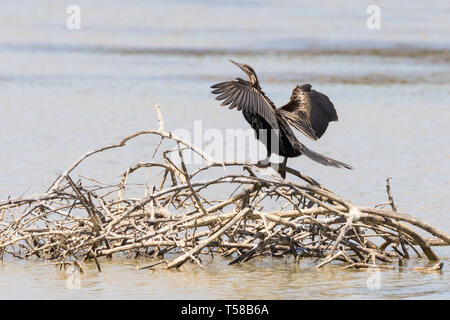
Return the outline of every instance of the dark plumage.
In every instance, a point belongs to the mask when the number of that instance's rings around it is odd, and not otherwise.
[[[315,141],[322,136],[326,130],[329,122],[339,120],[333,104],[327,96],[315,90],[311,90],[311,84],[304,84],[293,89],[292,95],[288,103],[277,110],[291,125]]]
[[[230,60],[248,75],[249,81],[238,78],[236,80],[218,83],[212,86],[214,94],[218,94],[216,100],[224,100],[221,105],[229,105],[229,109],[237,108],[242,111],[245,118],[255,131],[257,139],[264,143],[267,149],[267,158],[274,152],[285,157],[281,173],[284,178],[287,158],[299,156],[303,154],[315,161],[324,165],[352,169],[352,167],[342,162],[324,156],[309,149],[298,141],[289,125],[291,125],[311,139],[316,140],[322,136],[326,130],[330,121],[337,121],[338,117],[333,104],[327,96],[315,90],[311,90],[311,84],[305,84],[294,88],[289,103],[277,109],[273,103],[261,89],[256,73],[249,65],[238,63]],[[264,139],[261,129],[272,130],[272,135],[278,140]],[[278,150],[272,147],[272,142],[278,141]]]

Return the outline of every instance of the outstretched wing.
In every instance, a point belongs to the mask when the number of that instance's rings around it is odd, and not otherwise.
[[[277,109],[277,112],[291,125],[303,133],[311,139],[316,140],[322,136],[326,130],[329,122],[339,120],[333,104],[327,96],[315,90],[311,90],[311,85],[305,84],[294,88],[289,103]]]
[[[244,110],[249,113],[260,116],[270,124],[273,129],[279,129],[277,117],[274,106],[262,91],[252,86],[249,82],[239,78],[236,79],[238,80],[218,83],[210,87],[216,89],[211,92],[214,94],[219,94],[216,98],[216,100],[224,100],[221,104],[222,106],[229,105],[229,109],[237,108],[237,110]]]

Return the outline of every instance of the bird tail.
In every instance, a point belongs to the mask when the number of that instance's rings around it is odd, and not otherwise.
[[[331,166],[339,168],[353,169],[353,167],[347,164],[333,159],[320,154],[309,149],[307,147],[300,143],[298,143],[298,147],[303,154],[309,158],[323,165],[327,166]]]

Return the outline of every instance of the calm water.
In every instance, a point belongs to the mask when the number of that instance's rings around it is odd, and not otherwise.
[[[356,169],[351,172],[326,168],[301,158],[289,160],[289,164],[304,171],[354,203],[369,206],[386,201],[384,178],[391,176],[394,196],[400,211],[410,213],[449,232],[450,138],[448,123],[450,116],[450,3],[443,1],[376,2],[381,8],[382,30],[368,30],[366,8],[374,1],[360,1],[351,5],[346,1],[230,1],[226,2],[188,1],[74,1],[81,8],[82,29],[70,31],[66,27],[66,1],[0,1],[0,198],[40,192],[78,156],[93,148],[116,142],[129,133],[157,126],[152,105],[161,104],[167,128],[193,128],[195,120],[203,120],[203,128],[248,128],[241,114],[220,108],[209,92],[210,84],[243,75],[226,60],[230,58],[251,64],[257,71],[264,90],[278,106],[287,101],[294,85],[307,82],[330,97],[338,110],[340,121],[330,126],[325,136],[318,142],[303,141],[315,150],[352,164]],[[368,273],[364,271],[342,271],[334,265],[317,271],[311,261],[296,263],[282,259],[261,259],[239,266],[229,266],[222,260],[211,261],[204,270],[188,265],[181,271],[138,271],[120,258],[104,263],[101,274],[91,265],[74,289],[66,272],[40,262],[8,260],[0,264],[0,298],[146,298],[158,299],[185,298],[268,298],[272,299],[321,298],[450,298],[450,248],[435,248],[445,264],[443,273],[425,274],[409,270],[426,262],[412,259],[402,271],[381,272],[381,289],[373,290],[367,288]],[[127,165],[150,159],[155,142],[142,137],[122,150],[94,158],[79,169],[84,174],[114,182]]]

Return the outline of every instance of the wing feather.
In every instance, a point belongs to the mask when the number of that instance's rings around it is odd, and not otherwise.
[[[238,95],[239,93],[239,91],[237,90],[231,90],[227,96],[226,95],[226,100],[225,100],[220,104],[223,106],[227,105],[234,101]],[[220,97],[220,96],[216,98],[216,99]]]
[[[232,101],[227,103],[223,102],[222,103],[221,105],[223,106],[231,103],[231,106],[230,104],[229,109],[232,109],[236,107],[239,107],[242,94],[243,94],[243,91],[237,90],[235,88],[236,93],[233,97]]]
[[[237,108],[237,110],[260,116],[270,124],[273,129],[277,129],[279,128],[276,110],[273,104],[260,89],[253,86],[247,81],[237,78],[236,80],[227,82],[221,82],[210,87],[216,90],[211,91],[214,94],[219,94],[216,98],[216,100],[224,100],[221,104],[222,106],[229,105],[229,109]]]
[[[247,105],[249,98],[249,97],[248,93],[244,91],[243,94],[242,101],[240,101],[239,106],[237,108],[238,111],[241,111],[244,105]]]
[[[307,84],[295,88],[294,89],[290,101],[285,105],[277,109],[277,113],[280,115],[291,125],[311,139],[316,140],[322,136],[326,130],[329,122],[339,120],[333,104],[327,96],[315,90],[311,90],[311,85]]]

